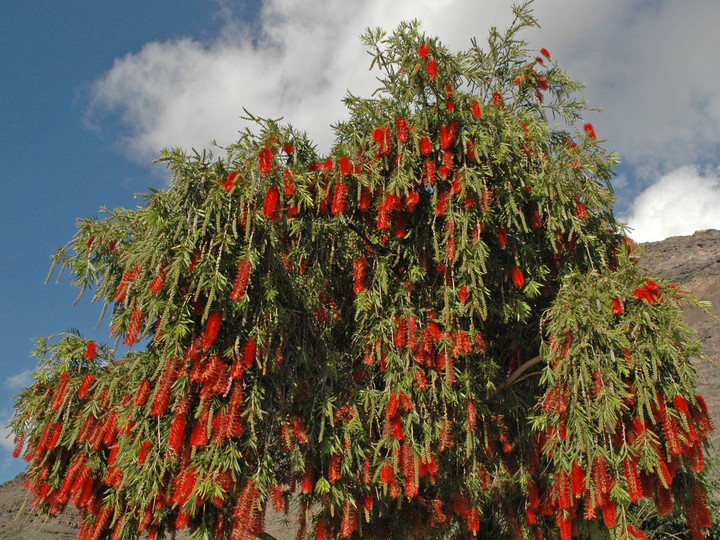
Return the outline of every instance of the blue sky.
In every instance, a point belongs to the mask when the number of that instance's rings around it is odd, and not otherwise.
[[[212,140],[229,144],[242,126],[242,106],[261,116],[282,117],[309,133],[323,150],[332,143],[331,123],[345,116],[340,100],[347,90],[368,95],[376,83],[358,36],[370,25],[391,30],[401,19],[420,18],[426,30],[454,49],[466,48],[474,35],[482,44],[491,25],[504,28],[511,20],[510,2],[495,0],[360,0],[171,1],[76,2],[4,0],[0,9],[0,232],[0,325],[3,345],[0,355],[0,424],[11,418],[12,395],[28,382],[35,362],[29,358],[33,336],[49,335],[74,327],[99,340],[107,340],[107,323],[94,330],[100,307],[84,301],[73,307],[76,291],[65,281],[44,285],[52,251],[72,238],[76,218],[97,215],[99,207],[135,207],[134,193],[167,185],[165,170],[149,163],[163,147],[207,148]],[[720,19],[720,3],[700,0],[639,2],[630,0],[535,0],[534,9],[543,28],[525,33],[532,48],[546,47],[571,76],[588,84],[585,94],[591,105],[604,110],[587,114],[600,138],[623,160],[615,183],[618,213],[634,227],[637,240],[650,240],[720,226],[720,72],[716,68],[720,45],[715,26]],[[12,478],[25,464],[9,457],[10,441],[0,440],[0,482]]]

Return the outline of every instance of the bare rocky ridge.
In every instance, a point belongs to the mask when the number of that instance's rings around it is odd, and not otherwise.
[[[640,263],[652,276],[662,276],[702,300],[711,301],[716,314],[720,315],[720,231],[716,230],[697,231],[693,236],[674,237],[658,242],[644,244],[645,257]],[[53,520],[39,516],[31,504],[33,498],[22,485],[21,476],[0,485],[0,539],[27,540],[54,540],[76,538],[78,513],[73,507]],[[708,361],[696,363],[698,378],[697,391],[705,397],[713,417],[720,424],[720,368],[712,365],[720,366],[720,320],[714,319],[696,308],[686,309],[685,317],[697,333]],[[283,522],[286,518],[281,514],[268,515],[267,531],[279,540],[295,537],[293,523],[288,527]],[[715,449],[720,448],[720,433],[714,432],[713,439]],[[290,522],[295,522],[296,509],[289,514]],[[179,535],[178,540],[187,536]]]

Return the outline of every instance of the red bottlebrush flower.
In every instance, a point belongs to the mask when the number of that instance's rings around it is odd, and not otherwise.
[[[424,43],[419,46],[418,52],[418,56],[423,59],[427,58],[428,54],[429,54],[430,50],[429,46]]]
[[[387,485],[393,483],[395,479],[394,471],[392,465],[386,463],[381,469],[380,482]]]
[[[541,48],[541,50],[540,51],[543,56],[549,60],[551,59],[551,57],[549,51],[545,48]]]
[[[503,98],[501,94],[497,93],[493,93],[493,106],[498,106],[502,104],[503,102]]]
[[[295,192],[295,187],[294,176],[291,170],[287,169],[284,172],[284,192],[285,196],[289,198],[293,196]]]
[[[390,154],[391,150],[391,128],[388,126],[382,126],[374,129],[373,133],[373,137],[375,142],[379,147],[377,153],[379,157],[386,156]]]
[[[90,360],[94,358],[95,356],[97,347],[95,342],[94,341],[90,341],[87,345],[86,352],[84,356],[85,361],[86,360]]]
[[[428,386],[427,380],[424,371],[420,368],[418,368],[415,373],[415,378],[414,376],[416,386],[419,390],[423,391],[427,390]]]
[[[431,153],[432,151],[432,143],[429,138],[428,136],[424,137],[420,140],[419,145],[420,151],[422,155],[427,155]]]
[[[196,267],[201,257],[202,253],[199,249],[195,249],[195,250],[191,258],[190,263],[188,270],[189,273],[192,273]]]
[[[340,474],[341,454],[336,454],[331,457],[330,463],[328,467],[328,478],[331,483],[334,483],[340,479]]]
[[[426,69],[428,75],[431,79],[435,79],[437,76],[437,71],[438,65],[436,59],[432,59],[427,62]]]
[[[294,150],[294,146],[291,144],[289,143],[283,146],[283,150],[286,154],[290,155],[293,154]]]
[[[230,192],[235,185],[235,182],[237,177],[239,173],[236,171],[232,171],[227,177],[223,187],[225,192]]]
[[[458,291],[458,297],[461,302],[464,303],[466,302],[470,294],[469,290],[467,286],[462,286]]]
[[[440,216],[445,214],[447,209],[447,204],[449,197],[449,192],[437,192],[436,205],[435,209],[436,211],[436,215]]]
[[[454,110],[454,104],[453,100],[449,99],[448,99],[446,103],[446,108],[449,112],[453,112]]]
[[[314,472],[311,466],[307,466],[302,479],[301,486],[301,490],[303,494],[308,494],[312,493],[314,484]]]
[[[127,333],[124,344],[129,346],[133,346],[137,340],[144,318],[144,310],[134,307],[132,313],[130,322],[128,326]]]
[[[251,337],[247,342],[243,350],[243,365],[246,369],[250,367],[254,364],[257,352],[257,346],[255,338]]]
[[[530,205],[529,210],[530,224],[533,229],[538,229],[542,228],[543,223],[539,214],[538,205],[533,201]]]
[[[587,210],[585,205],[581,202],[577,202],[575,208],[575,213],[578,218],[578,219],[583,220],[587,217]]]
[[[141,465],[145,463],[148,455],[153,445],[154,444],[150,441],[147,440],[142,442],[138,456],[138,464]]]
[[[355,281],[359,281],[364,279],[366,270],[367,264],[366,260],[364,256],[360,256],[355,259],[354,264],[354,269],[353,276]]]
[[[623,462],[623,466],[628,487],[628,492],[632,502],[636,502],[643,498],[644,495],[636,458],[632,456],[627,456]]]
[[[406,326],[405,319],[399,316],[395,318],[395,327],[394,338],[396,348],[401,348],[405,347],[406,339]]]
[[[472,112],[474,117],[479,119],[482,115],[482,108],[480,104],[476,99],[472,104],[471,107]]]
[[[633,537],[642,540],[648,540],[648,537],[643,532],[632,525],[629,523],[626,527],[626,532]]]
[[[365,211],[369,209],[370,203],[370,189],[366,186],[362,186],[358,207],[359,206],[360,210]]]
[[[522,272],[519,267],[515,266],[510,271],[510,276],[514,284],[517,288],[521,288],[525,285],[525,280]]]
[[[339,164],[339,168],[340,172],[342,175],[346,175],[350,174],[351,170],[351,163],[349,157],[345,156],[344,156],[340,159]]]
[[[272,221],[277,221],[279,217],[279,189],[275,186],[271,186],[267,191],[264,199],[263,210],[263,214]]]
[[[603,516],[604,523],[607,528],[613,528],[617,525],[616,504],[613,500],[608,500],[602,508]]]
[[[676,410],[681,411],[686,417],[689,413],[689,407],[687,401],[683,396],[678,394],[673,399],[673,404]]]
[[[566,510],[571,507],[571,495],[568,475],[566,471],[560,471],[556,473],[555,483],[553,487],[557,495],[557,500],[559,508]]]
[[[403,117],[398,117],[396,120],[396,134],[398,142],[402,143],[407,142],[408,138],[408,132],[409,134],[407,122]]]
[[[440,134],[441,146],[443,150],[448,149],[452,144],[455,140],[456,135],[458,127],[457,121],[453,121],[447,126],[440,126]]]
[[[424,163],[424,182],[431,185],[435,184],[436,174],[436,166],[435,161],[429,160]]]
[[[334,162],[332,158],[328,158],[324,163],[323,165],[323,169],[327,171],[331,171],[332,170],[334,166]]]
[[[259,156],[259,170],[260,174],[267,174],[271,171],[273,157],[271,149],[266,147],[261,150]]]
[[[346,204],[346,200],[348,188],[347,184],[340,182],[335,187],[333,201],[331,210],[334,215],[339,215],[345,211]]]
[[[585,123],[583,127],[586,134],[589,139],[595,140],[597,139],[596,134],[594,128],[591,123]]]
[[[230,296],[232,300],[240,301],[245,293],[249,282],[252,265],[250,261],[244,258],[239,260],[238,271],[234,286]]]
[[[412,191],[414,192],[410,192],[406,198],[406,207],[409,212],[413,212],[415,209],[419,201],[419,193]]]
[[[137,390],[134,400],[134,404],[137,406],[142,406],[146,401],[151,389],[150,384],[148,380],[143,380]]]
[[[78,399],[85,399],[88,391],[95,379],[94,375],[91,373],[87,373],[84,378],[78,390]]]
[[[477,417],[476,406],[474,401],[470,399],[466,400],[467,424],[467,429],[470,433],[476,430]]]
[[[158,273],[149,286],[148,289],[152,294],[157,294],[161,291],[165,281],[167,273],[164,262],[160,267]]]
[[[623,304],[617,296],[612,298],[611,303],[611,310],[614,315],[620,315],[623,313],[624,309]]]
[[[182,449],[182,445],[185,433],[186,423],[186,418],[184,413],[177,413],[174,418],[171,427],[168,439],[168,445],[175,455],[180,455]]]
[[[507,231],[505,227],[501,225],[498,229],[497,234],[497,241],[499,246],[504,248],[507,244]]]
[[[209,315],[206,325],[205,331],[203,337],[203,349],[208,350],[216,340],[222,320],[222,311],[216,310]]]
[[[572,494],[574,498],[579,498],[582,494],[585,488],[585,471],[582,467],[579,462],[573,462],[570,481]]]

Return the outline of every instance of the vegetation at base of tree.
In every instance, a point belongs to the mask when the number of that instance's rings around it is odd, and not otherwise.
[[[711,525],[703,451],[713,424],[702,397],[697,395],[691,358],[701,356],[699,344],[679,313],[682,303],[701,304],[671,284],[644,274],[633,246],[612,213],[611,175],[617,159],[602,147],[592,126],[584,121],[580,89],[543,49],[532,52],[517,34],[535,23],[528,4],[515,8],[516,20],[505,33],[492,29],[487,46],[454,53],[421,32],[417,22],[403,23],[390,35],[371,29],[363,37],[380,76],[378,91],[370,98],[347,95],[349,119],[336,125],[336,142],[328,156],[320,156],[305,134],[278,121],[252,118],[258,126],[216,156],[167,150],[160,158],[174,174],[170,188],[149,192],[136,210],[115,209],[102,219],[81,219],[74,240],[54,253],[55,266],[108,311],[112,336],[132,349],[118,358],[115,347],[94,343],[76,332],[38,341],[36,382],[18,396],[13,424],[17,454],[29,461],[27,482],[43,512],[54,515],[72,503],[82,511],[80,539],[155,537],[187,528],[194,538],[242,539],[262,534],[265,510],[300,501],[299,538],[489,538],[645,538],[644,507],[668,515],[681,507],[692,539],[702,538]]]

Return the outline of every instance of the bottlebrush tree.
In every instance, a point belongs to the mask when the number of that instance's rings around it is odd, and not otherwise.
[[[111,334],[132,349],[122,356],[75,333],[39,342],[37,381],[18,396],[13,426],[17,454],[28,460],[27,482],[42,510],[53,515],[72,503],[81,510],[81,539],[154,537],[187,528],[195,538],[250,538],[262,532],[266,509],[300,501],[298,538],[514,537],[519,538],[646,538],[634,508],[653,500],[660,515],[683,506],[694,539],[710,526],[703,476],[703,446],[713,425],[702,397],[695,394],[691,358],[700,356],[699,344],[681,318],[679,305],[694,300],[672,285],[645,274],[612,211],[612,156],[599,144],[577,96],[579,88],[542,48],[536,56],[516,34],[535,22],[526,4],[505,34],[492,30],[487,47],[452,53],[412,23],[402,24],[391,36],[372,30],[363,36],[382,75],[375,98],[346,97],[350,120],[336,125],[337,140],[328,157],[320,157],[304,134],[277,122],[257,119],[257,132],[247,132],[219,158],[173,151],[162,154],[174,177],[169,188],[149,193],[138,210],[115,210],[103,219],[81,219],[75,239],[55,253],[54,260],[110,311]]]

